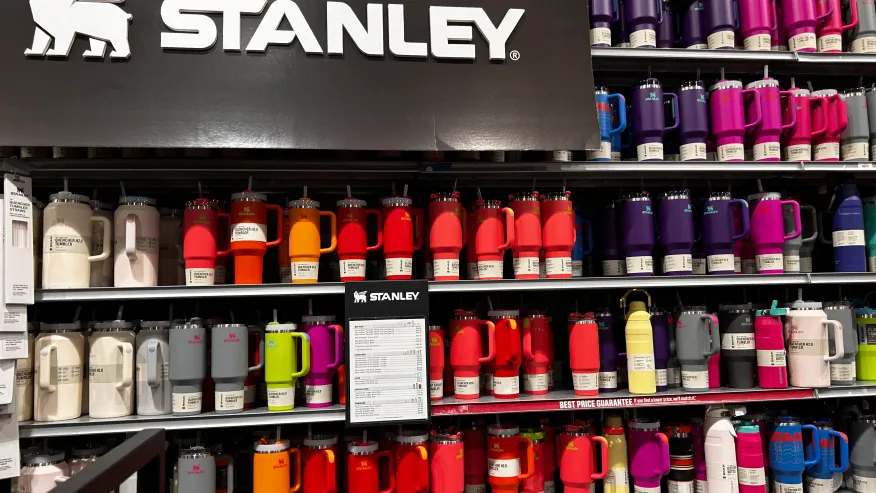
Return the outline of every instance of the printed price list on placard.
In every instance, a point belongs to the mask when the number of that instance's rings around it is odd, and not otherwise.
[[[428,379],[426,332],[426,321],[422,318],[408,319],[366,320],[351,320],[349,334],[350,364],[348,405],[350,405],[350,423],[366,423],[386,421],[415,421],[428,419],[429,384]]]

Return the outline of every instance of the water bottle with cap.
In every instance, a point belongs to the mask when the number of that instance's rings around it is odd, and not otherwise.
[[[627,354],[627,365],[629,384],[628,389],[631,394],[654,394],[656,390],[656,377],[653,338],[653,333],[649,315],[646,304],[640,301],[632,301],[629,306],[629,310],[626,314],[626,321],[625,334]],[[650,296],[642,289],[631,289],[621,299],[620,304],[622,309],[627,310],[627,296],[634,292],[640,292],[645,293],[648,299],[648,306],[651,302]]]
[[[709,406],[706,411],[704,423],[705,440],[704,445],[707,479],[710,493],[739,493],[739,488],[735,440],[736,432],[729,418],[744,414],[744,408],[739,408],[732,406]]]

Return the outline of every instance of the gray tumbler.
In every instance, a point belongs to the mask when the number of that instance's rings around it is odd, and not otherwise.
[[[212,452],[204,447],[197,446],[180,450],[177,466],[177,487],[173,490],[182,493],[216,493],[216,465],[215,458]],[[228,493],[233,493],[234,489],[233,473],[234,469],[233,457],[222,454],[217,457],[224,457],[228,462],[227,477]]]
[[[729,379],[729,388],[748,389],[755,387],[755,375],[757,371],[756,360],[755,335],[752,313],[754,308],[750,302],[745,304],[719,305],[720,321],[720,329],[722,340],[722,354],[721,361],[726,368]]]
[[[872,122],[870,128],[870,137],[872,142],[876,142],[876,84],[872,84],[866,91],[866,95],[868,116],[868,122]],[[873,151],[875,147],[871,146],[871,155],[874,155]]]
[[[849,302],[845,301],[823,302],[823,309],[828,319],[838,321],[843,327],[842,333],[844,352],[843,357],[830,362],[830,379],[831,385],[853,385],[856,380],[856,355],[858,351],[858,335],[854,312]],[[835,344],[833,331],[828,331],[829,337],[829,354],[833,354]]]
[[[869,145],[870,131],[867,102],[864,87],[845,90],[842,95],[845,101],[848,120],[848,127],[842,132],[841,149],[841,156],[843,161],[870,161],[870,149]]]
[[[850,35],[850,51],[854,53],[876,53],[876,9],[872,0],[857,0],[858,23],[853,29]],[[851,13],[849,8],[848,16],[850,21]]]
[[[140,325],[140,330],[136,336],[136,383],[137,415],[163,415],[172,413],[172,387],[170,381],[170,370],[169,321],[143,321]]]
[[[677,357],[681,366],[681,379],[684,390],[707,391],[709,387],[708,370],[709,357],[719,352],[721,348],[721,342],[717,318],[708,313],[705,306],[691,306],[682,308],[677,320],[675,333]]]
[[[197,324],[189,323],[171,326],[169,339],[172,364],[170,368],[170,378],[172,386],[172,410],[174,415],[192,415],[201,413],[202,405],[202,391],[203,381],[206,375],[206,329]]]
[[[811,272],[811,255],[817,236],[817,215],[813,206],[800,204],[801,221],[803,218],[804,210],[809,212],[810,222],[805,224],[803,234],[795,238],[791,239],[785,240],[783,248],[783,258],[784,272],[788,273]],[[795,224],[795,216],[792,204],[782,207],[784,229],[786,236],[790,235],[794,232]],[[805,244],[810,246],[807,251],[808,255],[808,271],[804,271],[802,265],[803,251]]]
[[[808,221],[801,216],[802,233],[800,238],[803,238],[799,252],[800,256],[800,273],[813,273],[812,262],[812,256],[818,236],[817,212],[813,206],[801,204],[800,207],[802,216],[804,210],[809,212],[810,220]],[[785,272],[788,272],[786,267]]]
[[[876,482],[876,416],[870,415],[864,415],[850,421],[848,429],[849,449],[849,460],[852,477],[853,489],[858,492],[865,492],[872,491],[873,486]]]
[[[264,340],[258,327],[241,324],[218,324],[211,327],[211,375],[215,385],[215,409],[217,413],[236,413],[244,410],[245,392],[244,387],[246,378],[249,372],[264,369],[264,357],[258,357],[259,363],[251,368],[248,363],[249,359],[249,333],[258,334],[259,354],[264,356]]]

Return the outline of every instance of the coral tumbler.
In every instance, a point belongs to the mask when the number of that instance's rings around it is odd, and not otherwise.
[[[572,373],[573,384],[575,395],[584,396],[597,395],[599,391],[600,352],[599,329],[593,313],[588,313],[582,316],[575,314],[569,317],[569,338],[570,358],[569,363]]]
[[[568,426],[559,434],[557,444],[558,465],[561,479],[567,493],[590,493],[593,479],[604,479],[609,470],[608,443],[604,437],[592,437],[589,427],[577,426]],[[597,443],[601,448],[601,472],[595,471],[597,453],[596,449]]]
[[[572,278],[572,251],[575,241],[575,215],[570,196],[570,191],[548,193],[541,196],[542,243],[545,255],[546,271],[547,278]]]
[[[337,481],[338,437],[333,435],[314,435],[302,441],[303,481],[302,493],[338,493]]]
[[[460,432],[452,434],[448,433],[441,433],[432,435],[430,443],[429,454],[431,458],[430,471],[430,481],[431,493],[465,493],[464,445]]]
[[[366,201],[349,197],[336,202],[338,223],[337,251],[339,259],[340,278],[341,282],[356,281],[364,281],[366,277],[366,254],[370,251],[379,250],[383,246],[382,221],[381,211],[366,209]],[[376,244],[367,246],[367,216],[375,216],[377,229]]]
[[[442,400],[444,393],[444,376],[445,356],[444,351],[445,347],[443,327],[438,326],[429,326],[429,363],[430,385],[430,400]]]
[[[413,252],[422,248],[424,215],[422,210],[412,208],[413,200],[409,197],[388,197],[381,200],[383,221],[382,227],[383,233],[386,274],[386,280],[411,280]],[[416,231],[413,223],[416,216]]]
[[[519,436],[519,428],[513,425],[492,425],[488,427],[487,450],[487,463],[489,474],[488,481],[494,493],[507,492],[517,493],[521,482],[534,474],[535,464],[534,466],[535,455],[533,445],[529,439]],[[525,473],[520,463],[523,455],[526,461]]]
[[[543,395],[548,393],[550,380],[549,371],[553,361],[552,333],[549,319],[545,312],[536,312],[527,316],[523,321],[522,346],[524,358],[523,383],[525,394]]]
[[[349,493],[393,493],[395,489],[394,460],[392,452],[387,450],[378,451],[378,442],[370,441],[366,442],[356,441],[348,445],[349,454],[347,461],[347,480]],[[386,458],[388,462],[388,474],[381,474],[379,458]],[[381,484],[384,477],[389,484],[385,485]]]
[[[319,255],[333,252],[337,245],[337,236],[336,217],[334,213],[329,211],[319,211],[320,203],[308,198],[301,199],[288,202],[289,244],[289,252],[292,284],[316,283],[318,279],[319,263]],[[321,248],[320,220],[323,215],[330,218],[330,245],[326,248]]]
[[[541,212],[538,192],[523,192],[509,197],[510,201],[509,206],[513,211],[515,223],[514,240],[512,244],[514,272],[516,279],[539,279],[539,255],[542,245]],[[574,244],[574,230],[572,234]]]
[[[495,339],[495,325],[489,321],[479,320],[475,312],[460,310],[456,310],[450,324],[451,339],[450,356],[450,363],[453,369],[454,381],[454,394],[457,399],[477,399],[480,395],[480,388],[479,373],[482,364],[492,362],[496,356]],[[485,335],[488,343],[488,356],[483,356],[481,325],[487,328]]]
[[[219,217],[224,217],[228,220],[229,214],[218,211],[218,205],[215,201],[205,198],[200,198],[187,202],[183,222],[183,253],[186,265],[185,269],[186,285],[193,286],[213,285],[215,280],[216,258],[228,255],[228,251],[221,252],[217,250],[217,221]]]
[[[232,194],[231,218],[230,251],[234,255],[235,275],[235,284],[262,284],[263,258],[268,247],[275,247],[280,244],[283,230],[283,211],[280,206],[266,204],[267,197],[263,194],[250,191]],[[267,209],[275,210],[277,217],[277,240],[267,243]]]
[[[515,220],[514,211],[509,207],[503,208],[500,201],[492,200],[480,200],[475,203],[475,212],[470,217],[473,223],[468,229],[473,232],[474,237],[469,239],[468,251],[474,250],[476,257],[476,278],[480,280],[501,280],[503,276],[503,259],[505,252],[515,242]],[[501,219],[503,213],[505,217],[504,225]]]
[[[409,431],[396,437],[396,443],[394,448],[395,464],[395,493],[428,493],[430,480],[428,434],[424,431]]]
[[[281,440],[273,441],[263,438],[254,444],[253,467],[253,493],[296,493],[302,488],[302,454],[298,448],[292,448],[289,440]],[[295,479],[294,484],[290,484],[293,475]],[[291,468],[294,460],[294,469]]]
[[[431,195],[429,206],[429,248],[433,257],[434,280],[441,281],[459,280],[459,258],[461,250],[467,239],[466,218],[467,212],[459,202],[460,193],[455,191],[450,193],[435,193]]]

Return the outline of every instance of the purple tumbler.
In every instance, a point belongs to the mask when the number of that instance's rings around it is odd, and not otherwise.
[[[744,136],[746,132],[761,124],[761,112],[760,95],[753,89],[743,89],[742,82],[737,80],[718,80],[710,89],[709,105],[711,120],[712,133],[716,139],[718,161],[744,161]],[[743,101],[745,95],[751,96],[754,101],[754,107],[755,119],[746,124]]]
[[[708,49],[735,49],[735,29],[738,24],[736,17],[734,0],[704,0],[704,11],[708,33],[707,39]]]
[[[306,406],[318,408],[332,406],[332,382],[334,373],[343,360],[344,348],[342,330],[340,326],[329,323],[329,317],[311,316],[303,316],[302,321],[303,332],[309,336],[311,345],[311,369],[305,378]],[[333,322],[335,317],[330,317]]]
[[[832,2],[828,2],[829,7],[826,13],[820,16],[816,16],[815,0],[784,0],[782,7],[784,28],[787,32],[788,46],[791,52],[817,52],[816,30],[816,24],[832,15]]]
[[[653,160],[663,161],[663,136],[666,131],[674,130],[679,127],[678,108],[678,99],[675,93],[664,93],[658,80],[651,77],[634,87],[631,99],[633,120],[632,127],[636,139],[638,160],[642,161]],[[674,121],[672,127],[666,127],[663,102],[665,96],[672,98],[673,104]]]
[[[604,212],[603,231],[601,236],[603,249],[603,259],[602,264],[603,276],[608,277],[613,277],[622,276],[626,274],[625,264],[623,252],[619,240],[619,226],[618,219],[619,211],[623,209],[623,203],[618,201],[613,201],[610,205],[606,206]]]
[[[784,272],[783,250],[784,242],[800,236],[802,232],[799,204],[793,200],[782,200],[780,193],[772,192],[761,192],[747,197],[751,211],[751,218],[750,222],[751,234],[751,240],[755,253],[755,260],[758,273],[765,274],[780,274]],[[789,205],[793,208],[794,222],[794,231],[789,235],[785,235],[782,205]]]
[[[684,13],[682,19],[682,45],[687,49],[707,49],[706,37],[705,33],[703,9],[703,0],[694,0],[689,7]]]
[[[663,0],[662,11],[662,19],[658,26],[657,37],[657,48],[674,48],[676,44],[676,20],[671,8],[670,2],[667,0]]]
[[[655,244],[654,231],[654,221],[651,198],[648,192],[643,191],[631,194],[627,196],[623,206],[620,232],[625,256],[627,275],[636,277],[653,275],[653,249]]]
[[[771,51],[771,32],[777,29],[775,9],[775,0],[738,0],[741,32],[743,40],[744,49],[750,51]]]
[[[590,0],[590,36],[591,46],[598,47],[610,47],[612,43],[611,36],[611,25],[619,20],[619,11],[616,4],[618,0]]]
[[[629,471],[635,491],[659,491],[662,477],[670,472],[670,462],[667,436],[660,432],[660,422],[656,420],[649,420],[641,419],[636,421],[630,420],[629,425],[629,448],[630,466]]]
[[[656,391],[660,392],[668,390],[668,378],[667,367],[670,355],[669,324],[669,314],[663,308],[653,307],[650,311],[650,320],[652,328],[652,341],[654,353],[656,375]]]
[[[746,86],[746,90],[754,90],[760,98],[752,98],[746,106],[746,116],[749,121],[757,118],[755,101],[760,100],[761,124],[753,130],[751,135],[754,139],[753,146],[753,156],[755,161],[781,161],[781,149],[780,138],[783,131],[791,131],[796,125],[796,111],[788,111],[789,119],[788,124],[783,124],[781,98],[783,96],[787,97],[788,103],[793,106],[794,102],[789,91],[780,91],[778,81],[772,78],[767,77],[761,80],[750,83]]]
[[[708,120],[709,116],[707,107],[705,89],[702,81],[683,82],[678,93],[679,121],[680,161],[706,160],[706,140],[708,136]]]
[[[626,23],[629,33],[629,40],[631,48],[656,48],[656,33],[657,26],[662,22],[662,16],[663,12],[661,0],[626,0],[624,3],[625,9]]]
[[[723,275],[735,273],[734,242],[743,238],[749,234],[749,218],[748,204],[743,199],[732,199],[730,192],[712,192],[704,204],[702,216],[702,240],[707,252],[707,267],[709,274]],[[732,207],[737,204],[741,207],[742,231],[738,234],[734,234],[734,212]]]
[[[630,47],[629,41],[627,23],[625,15],[626,8],[623,1],[618,1],[618,19],[613,23],[611,31],[612,41],[612,47]]]
[[[659,203],[658,218],[660,243],[663,249],[663,275],[692,275],[692,249],[695,238],[693,211],[689,191],[685,190],[665,192]]]
[[[618,351],[614,339],[614,333],[613,333],[615,321],[613,316],[608,308],[596,314],[596,319],[598,327],[600,366],[598,381],[600,393],[616,392],[618,389],[618,377],[617,373]]]

